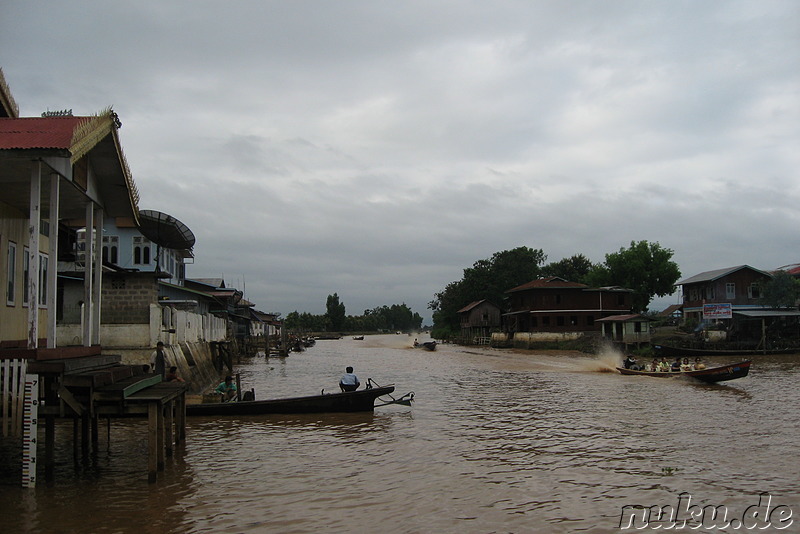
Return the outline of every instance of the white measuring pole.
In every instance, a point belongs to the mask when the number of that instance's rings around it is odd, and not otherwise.
[[[23,450],[22,483],[23,487],[34,488],[36,484],[37,458],[38,415],[39,395],[39,374],[25,374],[23,418]]]

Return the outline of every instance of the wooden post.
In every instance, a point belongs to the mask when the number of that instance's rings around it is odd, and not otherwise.
[[[97,454],[99,447],[99,424],[98,417],[96,413],[91,415],[91,423],[92,451]]]
[[[164,471],[165,467],[165,422],[163,406],[159,403],[159,409],[156,410],[157,414],[157,467],[158,471]]]
[[[81,451],[83,460],[88,460],[90,448],[90,435],[90,416],[87,410],[81,417]]]
[[[174,435],[173,431],[174,415],[173,411],[175,408],[175,401],[170,401],[164,406],[165,416],[165,429],[166,435],[165,439],[166,457],[173,457],[173,449]]]
[[[285,358],[288,354],[288,341],[285,326],[281,326],[281,343],[280,356]]]
[[[176,400],[176,444],[185,442],[186,436],[186,404],[185,389]]]
[[[45,482],[52,482],[54,478],[55,455],[54,451],[55,447],[55,417],[51,415],[45,416]]]
[[[157,481],[158,461],[158,424],[159,402],[148,402],[148,482],[153,483]]]
[[[79,419],[77,416],[73,418],[73,458],[76,464],[77,463],[80,455],[79,453],[80,447],[80,438],[79,440],[80,430]]]

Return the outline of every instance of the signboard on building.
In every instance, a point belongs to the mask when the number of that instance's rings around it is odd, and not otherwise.
[[[732,305],[729,303],[719,303],[717,304],[703,304],[703,316],[704,320],[713,319],[732,319]]]

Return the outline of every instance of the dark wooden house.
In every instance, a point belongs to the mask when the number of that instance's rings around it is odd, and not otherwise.
[[[551,277],[532,281],[507,291],[510,297],[510,311],[505,314],[507,331],[512,332],[551,332],[555,333],[578,332],[600,332],[600,325],[596,322],[601,318],[630,312],[632,303],[632,290],[616,287],[593,288],[581,283],[571,282],[558,277]]]

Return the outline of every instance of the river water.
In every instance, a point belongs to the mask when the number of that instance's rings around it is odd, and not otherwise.
[[[69,424],[57,426],[60,433],[55,484],[26,490],[20,487],[14,458],[0,455],[0,528],[3,532],[128,533],[300,533],[380,530],[393,533],[584,532],[618,532],[630,522],[634,505],[678,510],[674,520],[692,519],[683,525],[649,516],[648,528],[684,526],[687,531],[739,532],[750,526],[788,527],[782,532],[800,532],[800,356],[757,357],[748,377],[720,385],[706,385],[679,378],[624,377],[610,370],[617,360],[614,354],[542,353],[440,345],[435,353],[409,347],[413,339],[399,334],[354,339],[322,340],[305,352],[282,359],[257,358],[237,366],[245,389],[255,388],[257,399],[333,392],[345,366],[352,365],[363,383],[368,376],[381,385],[395,383],[398,393],[415,392],[413,407],[395,405],[377,408],[374,414],[189,418],[187,443],[177,451],[155,484],[147,484],[147,446],[144,420],[114,421],[109,443],[102,429],[100,453],[87,464],[73,463]],[[706,505],[728,514],[724,518],[686,515]]]

